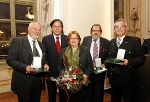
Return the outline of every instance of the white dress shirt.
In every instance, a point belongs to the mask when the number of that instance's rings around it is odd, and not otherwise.
[[[36,41],[35,44],[40,56],[39,57],[35,56],[37,57],[33,57],[33,61],[31,66],[35,68],[41,68],[42,66],[42,55],[43,57],[42,51],[39,45],[37,40],[34,41]],[[32,50],[33,53],[33,40],[29,35],[27,36],[30,44],[30,46]]]

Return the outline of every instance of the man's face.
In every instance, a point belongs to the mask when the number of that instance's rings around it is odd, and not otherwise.
[[[36,40],[37,38],[38,40],[39,35],[40,37],[41,31],[41,26],[38,24],[33,24],[33,26],[29,27],[29,32],[28,32],[32,39]]]
[[[118,36],[124,36],[126,33],[127,27],[126,27],[124,22],[122,21],[118,21],[120,22],[116,22],[114,28],[114,33]]]
[[[63,28],[62,27],[61,23],[58,21],[56,21],[52,26],[52,31],[55,35],[59,36],[61,33]]]
[[[100,37],[101,33],[100,27],[98,26],[93,26],[91,33],[93,39],[98,39]]]

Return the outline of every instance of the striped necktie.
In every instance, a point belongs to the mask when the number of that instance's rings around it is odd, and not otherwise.
[[[98,40],[94,40],[93,53],[93,60],[94,62],[97,57],[98,59],[98,47],[96,41]]]
[[[119,47],[121,43],[121,39],[119,37],[116,43],[117,45],[117,47]]]

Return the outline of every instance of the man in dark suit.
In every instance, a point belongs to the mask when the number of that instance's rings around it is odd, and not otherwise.
[[[11,84],[11,89],[17,94],[19,102],[40,102],[40,98],[43,86],[43,80],[40,73],[32,73],[31,70],[33,68],[39,68],[43,67],[47,69],[49,69],[48,65],[45,64],[44,55],[44,47],[42,43],[38,41],[37,40],[41,32],[41,27],[39,23],[35,22],[31,22],[29,25],[28,30],[28,34],[26,37],[20,38],[16,38],[12,40],[9,50],[8,56],[6,61],[8,65],[12,67],[13,69],[12,79]],[[33,44],[35,41],[35,47],[34,44]],[[36,52],[35,50],[36,48]],[[37,61],[39,62],[36,62]]]
[[[90,51],[91,56],[93,60],[93,64],[95,62],[94,55],[95,57],[94,52],[95,54],[94,49],[94,43],[96,43],[98,51],[98,55],[97,58],[101,58],[102,65],[106,59],[108,55],[109,49],[109,41],[107,39],[100,37],[102,33],[102,30],[100,25],[98,24],[94,24],[91,28],[91,36],[88,36],[83,39],[82,46],[88,48]],[[88,102],[103,102],[104,90],[104,80],[106,72],[101,72],[103,73],[97,74],[92,73],[90,76],[89,91],[89,97]]]
[[[144,63],[144,57],[142,53],[141,42],[139,38],[138,37],[128,36],[126,34],[127,28],[127,24],[125,20],[123,19],[118,19],[114,24],[114,31],[116,35],[116,38],[112,39],[110,42],[110,48],[109,57],[112,58],[116,58],[122,61],[122,65],[112,64],[108,64],[108,70],[110,78],[111,90],[111,102],[121,102],[123,98],[124,102],[135,102],[134,99],[135,98],[134,96],[136,93],[136,89],[138,82],[137,83],[138,73],[138,67],[142,64]]]
[[[62,21],[58,19],[54,19],[50,24],[50,25],[52,29],[52,34],[48,35],[43,38],[43,41],[42,41],[45,46],[46,52],[46,59],[50,68],[49,78],[50,77],[54,77],[54,78],[58,77],[58,68],[57,70],[58,61],[60,54],[60,50],[63,48],[68,46],[67,36],[61,33],[63,33],[63,25]],[[47,80],[48,94],[49,98],[49,102],[56,102],[56,95],[57,87],[55,82],[50,80]],[[61,97],[60,98],[61,100]]]
[[[148,39],[144,39],[144,41],[142,45],[142,47],[144,54],[150,54],[150,38]]]

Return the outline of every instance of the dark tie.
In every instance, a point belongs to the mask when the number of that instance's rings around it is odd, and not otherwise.
[[[61,49],[61,48],[59,40],[59,37],[56,37],[56,45],[58,52],[59,54]]]
[[[35,57],[39,56],[39,53],[36,47],[35,42],[37,41],[33,40],[33,56]]]
[[[121,43],[121,39],[119,38],[116,43],[117,45],[117,47],[119,47]]]
[[[98,59],[98,47],[96,41],[97,40],[94,40],[94,44],[93,51],[93,60],[94,62],[97,57]]]

